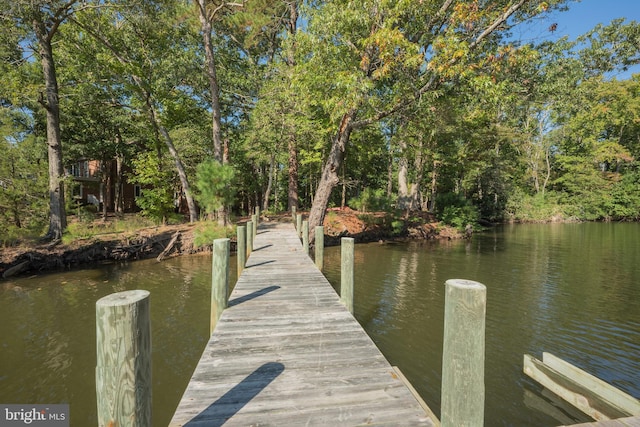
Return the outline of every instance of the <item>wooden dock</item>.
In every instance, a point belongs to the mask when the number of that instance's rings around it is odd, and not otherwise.
[[[267,223],[260,226],[252,252],[229,300],[229,306],[220,317],[169,426],[356,426],[360,425],[419,426],[433,426],[439,423],[401,375],[392,367],[347,309],[341,304],[334,290],[304,251],[292,224],[285,223]]]

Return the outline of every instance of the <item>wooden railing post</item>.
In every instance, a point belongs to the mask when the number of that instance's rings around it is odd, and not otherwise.
[[[227,306],[228,298],[229,267],[230,249],[230,239],[225,238],[215,239],[213,245],[212,274],[211,307],[210,334],[212,334],[218,320]]]
[[[253,238],[254,234],[253,231],[253,227],[254,225],[252,221],[248,221],[246,225],[247,229],[247,241],[246,250],[247,258],[248,258],[253,250]]]
[[[354,303],[353,299],[354,291],[354,239],[352,238],[343,237],[341,240],[341,288],[340,297],[342,302],[353,315],[354,312]]]
[[[138,427],[152,426],[152,404],[150,308],[148,291],[140,290],[132,290],[112,294],[102,298],[96,302],[96,327],[97,349],[96,384],[98,426],[124,425]]]
[[[302,224],[302,237],[303,249],[306,255],[309,256],[309,225],[308,220],[304,220]]]
[[[259,224],[260,220],[260,207],[258,206],[256,206],[255,210],[256,220],[256,224]]]
[[[253,239],[251,240],[255,240],[257,233],[258,223],[257,214],[253,214],[255,215],[252,215],[253,229]]]
[[[318,269],[322,271],[323,267],[324,242],[324,230],[323,226],[315,226],[315,264]]]
[[[302,221],[302,214],[296,214],[296,231],[299,238],[301,237]]]
[[[245,266],[246,262],[246,226],[237,226],[237,275],[239,278]]]
[[[295,224],[297,216],[296,210],[297,212],[296,206],[292,206],[291,208],[292,220],[294,223]]]
[[[445,302],[441,404],[441,427],[474,426],[483,426],[484,416],[484,394],[485,323],[486,303],[486,287],[480,283],[468,280],[452,279],[445,282]]]

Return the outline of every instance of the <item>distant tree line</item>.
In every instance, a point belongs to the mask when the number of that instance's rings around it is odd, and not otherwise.
[[[64,170],[81,158],[117,163],[127,179],[145,187],[138,202],[144,213],[162,222],[174,214],[176,193],[182,196],[189,221],[211,218],[224,225],[231,213],[244,214],[259,205],[263,211],[310,210],[310,229],[322,222],[327,207],[347,205],[365,210],[432,211],[443,221],[460,226],[478,221],[571,219],[582,220],[638,220],[640,216],[640,75],[619,81],[615,76],[640,62],[640,24],[621,19],[599,26],[577,39],[535,42],[514,39],[513,27],[564,8],[570,18],[570,0],[416,1],[345,0],[317,1],[281,0],[0,0],[0,225],[8,236],[35,233],[58,239],[65,230],[68,215],[75,214],[67,195],[72,182]]]

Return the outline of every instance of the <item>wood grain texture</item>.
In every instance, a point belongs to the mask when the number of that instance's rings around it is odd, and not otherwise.
[[[341,301],[350,312],[354,314],[354,302],[353,298],[354,294],[354,282],[355,278],[354,265],[354,239],[352,238],[343,237],[341,240],[341,280],[340,297]]]
[[[220,318],[171,422],[170,426],[295,426],[300,425],[323,426],[385,425],[392,426],[431,426],[436,425],[351,314],[340,302],[334,290],[304,251],[293,224],[263,223],[256,238],[256,250],[251,254],[230,298],[229,305]]]
[[[484,393],[485,322],[486,306],[486,287],[480,283],[466,280],[452,279],[445,282],[445,301],[441,403],[441,422],[443,427],[474,426],[484,426]]]
[[[215,239],[213,243],[212,270],[212,282],[210,320],[210,333],[212,333],[219,319],[223,312],[227,307],[228,298],[229,280],[230,241],[227,237],[220,239]]]
[[[236,240],[237,244],[236,248],[237,268],[237,272],[238,276],[241,275],[246,263],[247,254],[246,253],[246,226],[237,226],[237,238]]]
[[[314,246],[315,253],[315,257],[314,261],[317,268],[321,271],[323,270],[324,258],[324,226],[315,226],[315,237],[314,241],[315,247]]]
[[[111,294],[98,300],[96,304],[96,336],[97,348],[96,383],[98,426],[114,425],[140,427],[151,426],[151,346],[149,292],[142,289]]]

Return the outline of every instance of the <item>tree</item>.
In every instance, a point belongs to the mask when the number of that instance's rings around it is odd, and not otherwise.
[[[307,73],[330,72],[331,77],[325,75],[324,84],[331,92],[325,105],[331,110],[338,123],[316,193],[309,219],[310,229],[322,223],[331,192],[340,179],[338,175],[352,132],[377,122],[419,102],[427,92],[434,92],[448,84],[454,84],[458,79],[481,75],[491,67],[490,56],[496,53],[503,33],[517,23],[557,6],[562,2],[496,1],[482,8],[478,2],[455,3],[451,2],[422,4],[409,2],[384,3],[362,0],[357,2],[332,1],[323,4],[310,17],[308,46],[314,47],[304,55],[312,55],[306,66]]]
[[[53,51],[53,40],[62,24],[87,3],[76,0],[30,1],[23,0],[15,1],[1,0],[0,5],[0,18],[5,31],[19,31],[22,36],[22,43],[35,53],[40,58],[44,88],[40,92],[38,101],[46,113],[49,174],[49,204],[50,208],[48,238],[53,239],[59,239],[66,227],[66,220],[64,186],[63,180],[64,176],[62,148],[62,142],[60,132],[60,119],[59,92],[55,61]]]
[[[195,222],[199,217],[184,165],[172,139],[169,131],[163,123],[162,115],[166,111],[165,103],[173,97],[173,92],[180,91],[184,73],[190,71],[193,60],[193,50],[192,37],[187,24],[180,19],[181,3],[170,0],[160,1],[155,2],[124,4],[120,9],[109,8],[96,13],[84,13],[73,18],[74,22],[97,43],[90,44],[101,58],[110,57],[103,65],[114,70],[113,75],[120,75],[121,83],[131,90],[137,104],[128,106],[140,110],[145,114],[157,140],[163,142],[173,160],[187,203],[190,221]],[[79,33],[78,43],[91,43]]]

